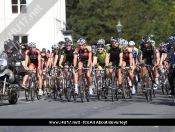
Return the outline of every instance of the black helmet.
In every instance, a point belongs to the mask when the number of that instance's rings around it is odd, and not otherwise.
[[[65,43],[65,41],[61,41],[57,44],[62,45],[66,44]]]
[[[150,37],[147,35],[145,35],[142,37],[142,41],[146,43],[146,42],[150,42]]]
[[[66,39],[65,44],[66,45],[70,44],[71,45],[72,45],[72,41],[70,39]]]
[[[99,44],[98,43],[97,48],[104,48],[104,44]]]
[[[116,36],[112,36],[110,39],[110,41],[115,41],[119,42],[119,37]]]
[[[14,44],[13,44],[12,40],[8,39],[8,40],[4,42],[4,48],[5,52],[7,52],[12,49],[14,48]]]

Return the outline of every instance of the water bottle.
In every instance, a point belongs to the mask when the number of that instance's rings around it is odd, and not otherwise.
[[[10,74],[9,78],[9,82],[12,83],[13,83],[15,79],[14,74],[11,70],[10,73],[8,74]]]

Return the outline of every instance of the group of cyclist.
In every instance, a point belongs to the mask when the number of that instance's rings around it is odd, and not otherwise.
[[[37,73],[39,86],[39,95],[42,95],[43,91],[42,90],[42,80],[41,76],[43,70],[48,70],[52,68],[60,68],[64,67],[67,68],[71,66],[75,67],[74,80],[75,93],[78,94],[78,81],[79,77],[82,73],[82,71],[76,69],[85,67],[89,69],[85,71],[88,82],[89,90],[89,94],[93,96],[93,86],[91,74],[93,68],[101,69],[105,69],[107,78],[112,78],[113,68],[111,67],[122,67],[117,69],[117,78],[119,86],[119,89],[122,89],[122,72],[123,74],[122,68],[126,67],[130,67],[129,74],[130,82],[131,80],[130,88],[133,95],[136,93],[134,76],[134,72],[139,64],[152,65],[151,72],[151,79],[153,83],[152,89],[157,89],[158,81],[157,81],[160,74],[157,69],[163,66],[170,67],[171,57],[174,53],[175,44],[175,37],[172,36],[168,38],[168,43],[165,44],[164,42],[160,43],[158,48],[155,48],[155,41],[150,39],[149,35],[144,35],[138,49],[135,46],[135,41],[128,41],[124,39],[114,36],[110,38],[111,44],[106,44],[104,39],[99,39],[96,45],[89,46],[83,38],[78,39],[77,43],[79,47],[74,47],[72,41],[68,39],[65,41],[61,41],[57,44],[53,44],[51,53],[48,49],[47,53],[44,47],[41,52],[37,49],[36,43],[32,42],[28,44],[28,48],[25,52],[25,59],[24,68],[27,69],[32,70],[36,68],[39,69]],[[143,86],[142,87],[144,93],[146,81],[145,78],[146,71],[146,67],[142,66],[140,70],[139,74],[141,78]],[[174,94],[175,81],[174,76],[175,72],[172,72],[171,76],[169,76],[170,90],[170,95]],[[26,80],[27,82],[28,75],[25,75],[23,79],[23,83],[21,86],[25,89],[27,89]],[[95,74],[100,74],[97,70]],[[137,80],[140,82],[140,79]]]

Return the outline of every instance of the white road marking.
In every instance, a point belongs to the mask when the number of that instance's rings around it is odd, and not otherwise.
[[[155,128],[159,128],[159,126],[154,126]]]

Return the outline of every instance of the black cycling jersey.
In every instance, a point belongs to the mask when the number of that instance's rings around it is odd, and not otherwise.
[[[61,52],[61,55],[65,55],[64,56],[63,62],[69,62],[71,65],[73,62],[74,56],[73,52],[74,54],[75,48],[73,47],[72,46],[69,52],[66,48],[67,47],[64,47]]]
[[[148,58],[155,59],[156,57],[155,58],[156,54],[155,56],[155,50],[153,46],[152,45],[151,43],[149,47],[150,48],[146,48],[143,43],[140,48],[141,51],[143,56],[142,58]]]
[[[119,62],[119,58],[120,60],[119,55],[119,54],[123,52],[122,51],[121,48],[117,47],[116,48],[112,47],[108,49],[107,53],[111,54],[110,55],[109,63],[110,62]]]

